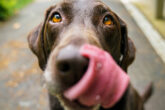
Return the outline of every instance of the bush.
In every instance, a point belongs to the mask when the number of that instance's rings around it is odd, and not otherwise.
[[[9,16],[13,15],[15,11],[21,8],[30,2],[34,0],[0,0],[0,20],[4,20],[8,18]]]
[[[0,0],[0,20],[4,20],[5,19],[13,13],[13,11],[11,10],[13,10],[15,5],[16,5],[17,0]]]

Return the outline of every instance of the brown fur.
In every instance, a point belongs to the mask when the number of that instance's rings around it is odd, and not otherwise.
[[[78,49],[85,43],[91,44],[103,49],[111,54],[116,62],[118,63],[123,70],[127,72],[127,68],[133,61],[135,57],[135,47],[132,41],[127,34],[127,27],[124,21],[111,10],[104,4],[98,0],[64,0],[56,5],[49,8],[46,13],[45,20],[30,33],[28,37],[29,46],[33,52],[38,58],[39,64],[43,71],[46,69],[55,73],[57,72],[55,66],[50,65],[56,65],[55,62],[57,56],[60,50],[66,47],[71,45]],[[58,74],[52,74],[51,76],[53,80],[48,86],[53,86],[49,91],[50,106],[51,110],[64,110],[64,108],[67,110],[92,110],[96,108],[100,110],[105,110],[101,107],[85,108],[78,106],[74,103],[70,102],[63,97],[60,93],[64,91],[68,87],[72,85],[71,80],[76,80],[71,76],[62,76]],[[151,84],[148,88],[144,94],[142,98],[130,84],[125,93],[119,102],[112,108],[106,109],[109,110],[143,110],[143,105],[146,100],[150,97],[151,93]],[[52,24],[50,20],[52,15],[56,12],[60,13],[63,18],[62,23],[56,24]],[[110,27],[107,27],[102,24],[102,20],[107,14],[111,16],[114,23],[114,25]]]

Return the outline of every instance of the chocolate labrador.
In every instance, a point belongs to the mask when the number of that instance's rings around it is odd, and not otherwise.
[[[84,57],[79,54],[79,49],[85,44],[89,44],[97,47],[111,54],[115,62],[126,72],[128,67],[133,61],[135,57],[135,48],[132,40],[128,37],[127,32],[127,28],[125,22],[105,4],[98,0],[62,0],[57,4],[50,7],[46,12],[45,18],[43,22],[38,26],[29,34],[28,39],[29,45],[34,54],[38,57],[39,65],[42,70],[45,71],[44,75],[49,93],[50,105],[50,110],[144,110],[144,102],[149,98],[151,94],[152,86],[148,86],[143,95],[139,95],[130,83],[121,98],[113,106],[109,108],[105,108],[99,104],[92,106],[87,106],[83,105],[79,102],[77,100],[71,101],[64,97],[63,92],[70,87],[77,83],[83,76],[88,67],[89,59]]]

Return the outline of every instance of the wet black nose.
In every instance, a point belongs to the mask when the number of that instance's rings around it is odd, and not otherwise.
[[[88,66],[89,61],[88,60],[87,58],[83,57],[80,53],[79,48],[71,45],[69,46],[68,46],[60,50],[56,58],[56,68],[59,74],[62,74],[64,76],[70,76],[67,78],[71,78],[69,79],[67,80],[73,80],[74,82],[79,80],[86,71]]]

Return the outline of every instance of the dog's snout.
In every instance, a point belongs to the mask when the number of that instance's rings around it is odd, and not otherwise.
[[[72,46],[68,46],[60,50],[56,58],[56,68],[59,74],[62,74],[68,76],[68,75],[72,77],[74,80],[75,81],[79,80],[86,71],[88,67],[88,59],[82,56],[81,55],[79,51],[79,48],[77,47]]]

